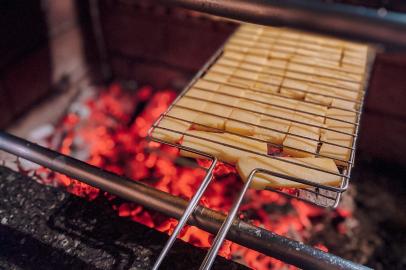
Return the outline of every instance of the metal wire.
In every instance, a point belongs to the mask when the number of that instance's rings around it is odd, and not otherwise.
[[[218,159],[214,157],[210,166],[202,182],[199,186],[194,195],[190,201],[182,216],[179,220],[177,225],[172,234],[166,243],[164,247],[156,261],[153,267],[153,270],[157,270],[163,261],[169,251],[173,245],[177,237],[183,228],[186,224],[191,215],[194,211],[201,198],[208,186],[211,181],[212,177],[212,173],[214,169]]]
[[[209,270],[214,262],[216,258],[217,254],[229,231],[235,219],[243,199],[247,192],[254,179],[255,175],[259,173],[263,173],[271,175],[277,177],[283,177],[285,176],[272,171],[256,168],[250,174],[248,178],[240,192],[237,198],[234,202],[232,207],[228,214],[226,219],[223,223],[215,237],[212,244],[201,265],[199,270]],[[293,181],[301,181],[299,178]]]
[[[215,237],[212,244],[199,269],[202,270],[209,270],[213,264],[219,250],[237,214],[238,210],[247,191],[249,187],[253,180],[254,176],[259,169],[254,169],[251,173],[239,194],[226,218]]]

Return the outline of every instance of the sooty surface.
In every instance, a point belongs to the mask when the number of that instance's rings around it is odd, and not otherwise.
[[[132,221],[118,217],[104,197],[91,202],[74,196],[60,189],[41,185],[27,177],[0,166],[0,269],[133,269],[150,269],[167,239],[166,235]],[[175,244],[172,253],[160,269],[197,269],[206,252],[180,241]],[[218,257],[214,269],[248,269],[242,266]]]

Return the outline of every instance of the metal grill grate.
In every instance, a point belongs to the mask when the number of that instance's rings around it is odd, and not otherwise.
[[[218,233],[200,269],[209,269],[229,230],[244,196],[256,176],[265,174],[305,185],[305,187],[288,190],[266,187],[270,190],[326,207],[336,207],[342,194],[347,189],[353,165],[360,120],[369,73],[374,54],[372,50],[366,46],[337,40],[318,37],[283,29],[247,25],[243,25],[209,61],[167,110],[154,124],[149,131],[149,138],[154,141],[167,144],[212,160],[211,164],[201,185],[192,199],[156,263],[153,269],[157,269],[195,208],[212,178],[213,169],[221,158],[194,148],[186,147],[182,143],[164,139],[154,135],[157,130],[168,132],[183,138],[193,138],[205,142],[242,151],[248,154],[273,159],[296,166],[341,177],[341,183],[337,186],[324,185],[308,179],[294,177],[267,170],[260,167],[253,169],[226,219]],[[235,145],[198,136],[187,130],[182,130],[161,125],[163,119],[175,120],[189,127],[193,125],[213,131],[234,135],[249,141],[263,143],[278,149],[290,149],[317,157],[333,159],[337,163],[338,173],[264,153],[243,145]],[[201,103],[216,105],[227,110],[235,109],[263,117],[286,121],[305,127],[344,135],[350,138],[350,145],[341,144],[321,138],[316,138],[281,130],[201,109],[182,105],[179,101],[186,98]],[[206,125],[198,121],[170,115],[171,110],[179,108],[202,115],[246,125],[317,143],[316,151],[312,151],[276,143],[260,138]],[[350,121],[285,105],[280,100],[300,100],[300,104],[308,104],[309,106],[322,105],[329,109],[338,109],[355,115],[355,121]],[[273,107],[284,110],[288,115],[276,115],[238,106],[225,101],[208,99],[192,93],[195,91],[250,102],[259,106]],[[324,120],[320,123],[295,119],[297,113],[306,117],[326,119],[348,125],[353,132],[344,131],[340,128],[324,126]],[[330,145],[350,152],[346,159],[320,153],[321,145]],[[337,106],[306,99],[307,95],[315,95],[322,98],[337,99],[353,106]],[[265,99],[239,95],[225,91],[220,91],[222,86],[260,95]],[[313,91],[306,88],[288,86],[284,84],[289,80],[322,88],[324,91]],[[214,90],[201,85],[218,85]],[[258,63],[251,59],[263,61]],[[241,76],[240,72],[249,74]]]

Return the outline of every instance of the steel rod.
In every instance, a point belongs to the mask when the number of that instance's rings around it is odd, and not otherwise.
[[[237,214],[244,197],[248,190],[250,186],[254,176],[257,170],[253,170],[250,175],[239,194],[232,207],[230,211],[215,237],[213,243],[205,257],[200,267],[200,270],[210,270],[217,256],[217,254],[223,243],[230,229]]]
[[[185,210],[172,234],[169,238],[163,249],[155,262],[154,267],[153,265],[153,270],[158,270],[161,264],[167,255],[174,243],[182,229],[185,225],[195,209],[208,186],[212,179],[212,173],[215,167],[217,162],[217,158],[214,158],[207,172],[205,177],[194,195]]]
[[[324,3],[320,1],[286,0],[282,1],[278,0],[235,0],[231,1],[217,0],[161,0],[162,4],[177,6],[229,18],[263,25],[284,26],[350,39],[361,41],[381,43],[387,45],[406,49],[406,15],[401,13],[383,10],[379,10],[357,6],[341,4]]]
[[[140,204],[148,208],[178,219],[181,217],[188,205],[188,201],[118,175],[106,171],[81,161],[46,148],[0,130],[0,149],[48,168],[130,201]],[[370,268],[355,263],[279,235],[236,219],[227,235],[227,239],[246,247],[304,269],[347,269],[358,270]],[[208,232],[216,234],[225,219],[226,215],[198,205],[188,221],[188,224],[196,226]]]

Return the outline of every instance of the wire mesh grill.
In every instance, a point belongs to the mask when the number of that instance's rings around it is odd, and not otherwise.
[[[233,151],[241,156],[252,156],[267,160],[273,160],[286,165],[291,170],[307,170],[305,178],[295,173],[270,170],[259,162],[245,179],[245,185],[213,243],[200,269],[209,269],[234,219],[246,191],[259,179],[269,177],[283,179],[289,188],[268,184],[261,187],[325,207],[336,207],[342,194],[347,189],[353,166],[360,120],[369,73],[374,54],[369,46],[300,33],[282,28],[263,27],[243,24],[225,44],[201,70],[167,110],[154,124],[148,133],[150,139],[179,148],[183,155],[193,157],[201,156],[213,160],[205,178],[156,263],[155,270],[164,258],[180,230],[186,222],[212,178],[212,172],[217,160],[235,165],[235,160],[224,155],[218,149]],[[337,171],[299,161],[303,157],[332,159],[337,167]],[[317,173],[340,178],[339,182],[331,185],[312,179]],[[195,129],[221,135],[207,136],[202,133],[191,131]],[[230,123],[240,128],[227,128]],[[223,135],[228,136],[226,140],[221,139]],[[265,150],[257,145],[267,146]],[[297,159],[284,157],[290,155]],[[229,138],[235,138],[236,142]]]

